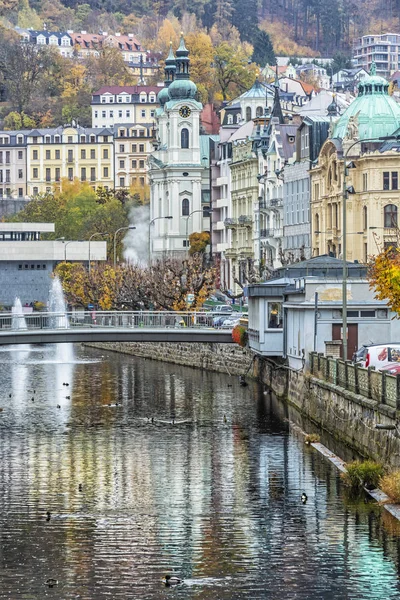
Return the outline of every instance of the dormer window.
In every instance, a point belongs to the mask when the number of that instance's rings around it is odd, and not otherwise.
[[[104,103],[106,102],[106,97],[102,96],[101,97],[101,102]]]
[[[123,98],[120,96],[119,95],[117,99],[118,103],[122,103],[123,102]]]

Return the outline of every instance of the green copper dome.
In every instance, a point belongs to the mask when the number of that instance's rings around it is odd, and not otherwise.
[[[371,66],[370,75],[362,80],[358,86],[358,96],[350,105],[336,123],[331,137],[342,139],[347,135],[356,139],[378,138],[384,136],[391,135],[394,131],[400,127],[400,106],[388,93],[389,83],[383,78],[376,75],[375,64]]]
[[[194,99],[196,95],[197,91],[197,87],[191,80],[187,79],[175,79],[171,84],[168,89],[168,94],[171,100],[186,99]]]
[[[158,94],[158,101],[161,106],[162,106],[169,100],[169,96],[168,89],[167,87],[163,87]]]

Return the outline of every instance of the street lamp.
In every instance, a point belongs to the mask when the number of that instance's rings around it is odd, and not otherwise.
[[[173,219],[173,216],[160,216],[152,219],[149,223],[149,246],[148,250],[149,258],[149,264],[150,266],[151,256],[151,226],[156,220],[163,219],[167,219],[169,220]]]
[[[400,138],[400,136],[396,136],[392,135],[372,138],[367,138],[353,142],[347,149],[343,156],[343,179],[342,202],[342,254],[343,264],[342,287],[342,319],[343,323],[342,346],[343,351],[342,356],[343,360],[347,360],[347,283],[347,250],[346,237],[347,233],[346,228],[346,219],[347,215],[346,204],[347,198],[349,193],[356,193],[353,187],[347,189],[346,179],[348,168],[354,168],[356,165],[352,162],[348,165],[346,164],[346,160],[351,149],[358,144],[373,142],[396,140]]]
[[[95,232],[90,236],[88,242],[89,242],[88,253],[89,257],[88,266],[88,270],[90,276],[91,268],[91,241],[94,237],[99,236],[107,236],[111,234],[107,233]]]
[[[187,249],[189,245],[188,240],[188,225],[189,219],[193,214],[201,212],[202,214],[204,211],[204,209],[198,209],[189,213],[186,218],[186,237],[185,235],[186,241],[186,247]],[[210,207],[208,210],[210,221],[210,239],[211,237],[211,215],[213,211]]]
[[[131,224],[130,226],[122,227],[115,231],[114,236],[114,260],[113,264],[115,268],[116,266],[116,261],[117,263],[116,256],[116,241],[117,235],[120,231],[129,230],[133,230],[137,228]]]
[[[70,240],[72,241],[64,242],[64,262],[66,262],[67,258],[66,259],[67,251],[67,246],[71,243],[72,243],[77,240]]]

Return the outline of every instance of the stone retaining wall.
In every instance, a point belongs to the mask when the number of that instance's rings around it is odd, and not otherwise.
[[[138,343],[91,343],[85,345],[103,349],[172,363],[235,375],[245,374],[250,368],[249,376],[253,376],[253,354],[250,350],[242,348],[235,344],[188,343],[151,343],[142,342]]]

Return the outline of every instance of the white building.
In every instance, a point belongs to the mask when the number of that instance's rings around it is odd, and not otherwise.
[[[362,67],[369,73],[372,63],[376,63],[376,74],[388,79],[391,74],[399,69],[400,39],[400,34],[388,33],[378,35],[365,35],[355,40],[353,48],[353,59],[356,67]]]
[[[148,227],[151,237],[150,251],[153,256],[160,256],[164,254],[184,255],[189,245],[188,237],[193,232],[210,231],[210,189],[209,172],[210,136],[200,135],[200,114],[203,106],[195,99],[197,87],[189,78],[189,62],[188,53],[182,36],[175,58],[171,50],[166,62],[166,87],[158,95],[160,107],[156,112],[156,150],[149,156],[149,174],[151,190],[150,203],[150,219],[155,222]]]
[[[92,117],[92,127],[97,128],[106,128],[121,124],[151,123],[155,118],[155,113],[156,109],[159,105],[157,101],[157,95],[160,91],[160,86],[144,86],[136,85],[134,86],[104,86],[93,94],[91,103]]]

